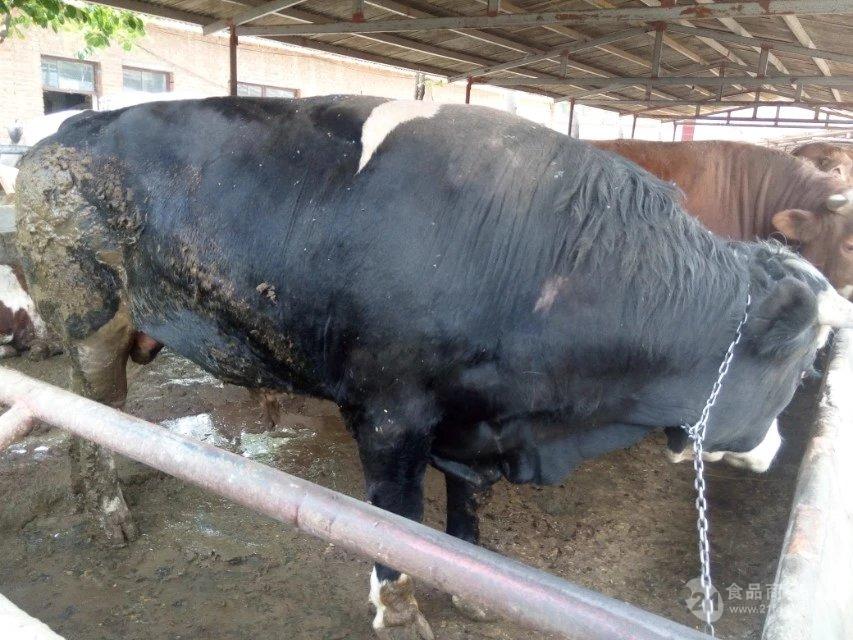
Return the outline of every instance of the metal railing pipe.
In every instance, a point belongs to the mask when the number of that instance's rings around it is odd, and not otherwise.
[[[347,496],[232,453],[170,432],[163,428],[8,369],[0,368],[0,403],[18,406],[37,418],[128,457],[206,489],[305,532],[395,568],[445,592],[456,594],[536,629],[574,640],[706,640],[709,636],[633,606],[576,585]]]
[[[28,434],[32,428],[35,420],[33,416],[19,404],[14,404],[11,408],[0,416],[0,451],[4,450],[8,446]]]

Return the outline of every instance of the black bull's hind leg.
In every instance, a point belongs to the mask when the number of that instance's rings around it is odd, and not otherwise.
[[[122,234],[127,235],[134,226],[124,192],[103,168],[94,170],[83,155],[55,145],[40,148],[23,159],[17,192],[18,239],[32,298],[45,321],[61,338],[72,363],[72,384],[76,393],[117,408],[123,405],[126,393],[125,366],[133,338],[133,330],[123,292],[123,271],[121,267]],[[82,510],[95,518],[112,544],[121,544],[136,537],[136,529],[118,481],[112,454],[92,443],[74,438],[71,446],[72,468],[72,486]],[[88,193],[87,186],[96,172],[102,189],[98,194]],[[111,204],[98,198],[112,198]]]
[[[84,396],[117,408],[123,407],[127,389],[126,364],[133,334],[127,313],[121,310],[107,323],[86,339],[73,342],[67,346],[72,358],[72,380],[74,391]],[[137,530],[119,483],[112,454],[94,443],[80,438],[73,438],[70,450],[72,466],[72,487],[82,511],[95,517],[110,543],[121,544],[136,538]]]
[[[446,533],[472,544],[479,544],[480,533],[479,528],[478,508],[487,498],[489,489],[482,490],[470,482],[452,475],[445,473],[447,503],[446,504]],[[463,599],[456,595],[452,595],[451,599],[453,604],[460,613],[473,620],[482,622],[494,620],[498,618],[497,614],[475,603]]]

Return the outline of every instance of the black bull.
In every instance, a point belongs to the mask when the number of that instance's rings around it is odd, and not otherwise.
[[[358,442],[370,502],[416,520],[422,516],[422,477],[429,462],[447,474],[449,533],[476,542],[475,490],[503,476],[513,481],[557,482],[584,459],[635,443],[651,431],[696,421],[751,293],[751,319],[709,426],[708,447],[738,455],[756,448],[792,395],[802,372],[812,361],[819,338],[818,303],[829,285],[792,254],[772,245],[722,243],[678,209],[669,188],[630,163],[523,120],[486,109],[348,97],[299,100],[218,99],[161,103],[74,117],[22,159],[19,183],[19,237],[33,296],[47,321],[65,338],[78,390],[105,403],[121,404],[126,390],[124,367],[138,331],[168,346],[224,380],[251,388],[291,389],[334,400]],[[378,566],[373,589],[377,628],[406,624],[429,636],[403,576]],[[102,523],[129,536],[129,519],[115,481],[91,479],[89,507],[102,512]],[[79,447],[76,464],[110,471],[102,453]]]

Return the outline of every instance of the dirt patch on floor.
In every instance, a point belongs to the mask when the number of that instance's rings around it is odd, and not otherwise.
[[[129,503],[142,531],[141,539],[124,549],[103,548],[87,523],[75,514],[68,492],[67,439],[60,431],[43,429],[0,455],[0,592],[70,640],[230,639],[285,638],[292,640],[373,639],[367,595],[369,562],[138,464],[122,459],[120,469]],[[698,574],[691,467],[665,462],[662,437],[654,437],[634,447],[585,464],[562,486],[545,488],[499,484],[483,514],[481,529],[485,546],[575,582],[694,627],[700,623],[685,607],[686,582]],[[132,368],[127,412],[157,422],[172,420],[173,427],[349,495],[363,497],[357,452],[332,404],[299,396],[285,397],[282,426],[273,434],[263,434],[260,409],[245,390],[219,383],[186,361],[166,352],[150,366]],[[717,626],[720,638],[758,638],[784,532],[797,470],[813,411],[814,384],[804,387],[783,420],[784,447],[780,459],[766,475],[756,475],[713,464],[709,469],[711,528],[715,579],[727,608]],[[538,636],[507,622],[476,624],[455,613],[447,596],[421,586],[419,600],[438,638],[525,640]],[[62,357],[39,363],[18,359],[2,363],[41,379],[65,386],[67,363]],[[443,528],[444,489],[440,474],[428,474],[426,523]]]

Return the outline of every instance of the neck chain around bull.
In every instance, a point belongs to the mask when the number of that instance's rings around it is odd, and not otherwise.
[[[699,555],[701,567],[700,583],[703,591],[702,608],[706,632],[713,637],[715,633],[712,617],[714,606],[712,598],[712,583],[710,569],[710,547],[708,534],[707,503],[705,493],[706,486],[704,476],[703,445],[710,412],[716,401],[721,389],[723,381],[728,372],[736,347],[742,338],[742,330],[748,318],[751,299],[748,289],[745,311],[736,329],[735,335],[718,370],[718,375],[698,421],[691,426],[683,426],[692,440],[693,450],[693,462],[695,473],[694,486],[696,490],[697,527],[699,540]]]

